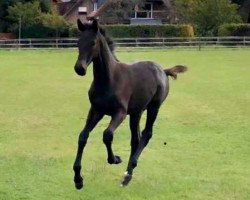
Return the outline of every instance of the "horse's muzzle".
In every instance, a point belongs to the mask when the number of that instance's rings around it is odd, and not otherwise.
[[[74,68],[76,73],[80,76],[84,76],[85,75],[87,70],[87,66],[86,63],[83,63],[77,62]]]

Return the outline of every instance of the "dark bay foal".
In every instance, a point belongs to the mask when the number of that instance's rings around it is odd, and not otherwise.
[[[111,116],[110,123],[103,133],[103,141],[106,146],[108,156],[107,160],[109,164],[118,164],[122,162],[121,158],[113,153],[112,144],[114,132],[121,123],[125,119],[126,115],[130,115],[131,145],[131,152],[126,172],[121,183],[123,187],[128,184],[132,177],[133,171],[137,164],[138,158],[152,136],[153,130],[153,125],[156,119],[160,106],[167,96],[169,91],[168,75],[177,78],[177,73],[184,72],[188,69],[183,66],[176,66],[172,68],[163,70],[158,64],[148,61],[135,63],[130,65],[119,62],[114,55],[112,41],[107,38],[103,30],[99,27],[98,23],[95,19],[92,24],[82,24],[78,19],[78,27],[81,32],[80,38],[78,42],[79,54],[78,59],[75,65],[75,70],[77,74],[81,76],[85,75],[88,65],[93,61],[93,74],[94,78],[89,93],[89,97],[91,104],[86,124],[79,136],[78,147],[77,153],[73,169],[75,173],[74,180],[76,188],[80,190],[83,186],[83,179],[80,174],[81,170],[81,162],[83,150],[87,142],[89,134],[105,114]],[[140,134],[139,124],[143,110],[147,110],[147,118],[144,130]]]

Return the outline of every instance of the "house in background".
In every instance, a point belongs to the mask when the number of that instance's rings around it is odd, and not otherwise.
[[[144,5],[144,6],[140,8],[137,4],[131,17],[130,18],[130,23],[133,24],[162,24],[166,16],[166,8],[162,0],[148,0]]]
[[[123,23],[140,24],[162,24],[163,21],[166,15],[165,8],[164,4],[162,0],[147,0],[147,1],[144,6],[140,7],[136,5],[134,9],[129,13],[128,18],[124,19]],[[86,20],[86,16],[91,12],[99,8],[105,1],[106,0],[53,0],[54,5],[57,6],[59,13],[63,16],[70,22],[74,24],[75,24],[78,18],[82,19],[83,21]],[[107,17],[103,17],[103,19],[101,15],[101,21],[106,24],[117,23],[119,23],[113,20],[115,19],[111,19]]]
[[[71,23],[75,24],[78,18],[82,19],[83,21],[87,19],[86,18],[87,14],[88,14],[94,10],[97,9],[97,2],[93,0],[53,0],[53,3],[57,8],[59,12],[59,14],[65,17],[65,19]]]

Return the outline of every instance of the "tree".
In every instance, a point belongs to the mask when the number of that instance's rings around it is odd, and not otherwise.
[[[43,8],[43,13],[42,8],[41,1],[36,1],[31,2],[25,2],[23,3],[19,2],[13,5],[8,7],[8,14],[7,18],[10,22],[9,31],[16,33],[18,32],[20,18],[22,22],[22,37],[57,37],[63,34],[64,36],[68,34],[69,25],[62,16],[60,16],[55,8],[51,7],[47,7],[47,9]]]
[[[9,6],[14,4],[15,1],[13,0],[0,0],[0,32],[5,32],[7,29],[8,25],[8,21],[5,19],[8,14],[7,10]]]
[[[167,21],[171,23],[178,23],[180,20],[180,16],[177,9],[176,8],[175,4],[175,0],[162,0],[166,8],[165,10],[166,12],[164,13],[167,19],[168,17],[168,20]]]
[[[16,23],[14,19],[15,18],[9,17],[8,8],[11,7],[12,7],[18,3],[19,4],[31,3],[35,2],[39,2],[39,7],[42,13],[43,12],[50,12],[51,8],[51,1],[49,0],[18,0],[20,1],[12,0],[0,0],[0,32],[4,32],[12,30],[16,29],[14,28],[16,27],[12,28],[12,24],[13,22]],[[16,24],[13,25],[16,26]],[[19,7],[20,8],[20,4]],[[31,7],[30,9],[32,9]],[[20,13],[20,9],[19,10]]]
[[[250,23],[250,1],[248,0],[232,0],[233,3],[238,3],[236,4],[240,5],[239,11],[238,11],[242,18],[244,22],[249,23]]]
[[[239,4],[237,5],[242,5],[243,3],[247,1],[248,0],[232,0],[232,3]]]
[[[63,17],[59,15],[57,9],[55,8],[51,8],[51,11],[48,13],[42,13],[41,16],[41,21],[43,25],[43,26],[47,27],[51,29],[55,29],[56,31],[56,37],[60,36],[59,35],[59,31],[65,31],[61,29],[66,29],[68,28],[68,24]]]
[[[202,36],[208,36],[217,35],[219,26],[226,23],[237,23],[241,22],[241,18],[237,13],[238,5],[230,3],[228,0],[176,0],[176,6],[180,14],[182,15],[184,22],[192,24],[195,28],[198,34]]]
[[[34,1],[34,2],[23,3],[19,2],[12,6],[9,6],[8,9],[8,14],[7,18],[11,23],[12,24],[9,28],[9,30],[15,32],[17,31],[19,26],[19,21],[21,17],[22,25],[22,27],[25,28],[29,27],[40,22],[41,11],[40,6],[38,1]]]
[[[9,24],[10,23],[6,17],[8,14],[8,8],[9,6],[13,6],[17,1],[15,0],[0,0],[0,32],[4,32],[7,31]],[[35,0],[19,0],[18,2],[19,2],[22,3],[28,2],[32,2]],[[42,1],[44,0],[40,0]]]
[[[51,11],[52,9],[51,5],[51,1],[49,0],[40,0],[40,4],[41,10],[42,12],[47,13]]]

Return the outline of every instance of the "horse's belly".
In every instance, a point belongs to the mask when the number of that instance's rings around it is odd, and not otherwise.
[[[129,103],[127,113],[130,114],[137,113],[142,111],[146,109],[148,104],[148,101],[146,101],[142,103],[141,102],[139,103],[133,102]]]
[[[147,107],[147,106],[155,94],[157,89],[156,87],[154,88],[148,88],[144,90],[143,88],[138,89],[136,92],[134,92],[130,99],[128,106],[128,112],[129,114],[137,112],[140,112],[146,109]]]
[[[119,103],[116,98],[109,97],[105,96],[97,96],[99,97],[91,98],[90,97],[90,101],[93,108],[98,111],[106,115],[111,115],[115,113],[116,113],[119,108]]]

